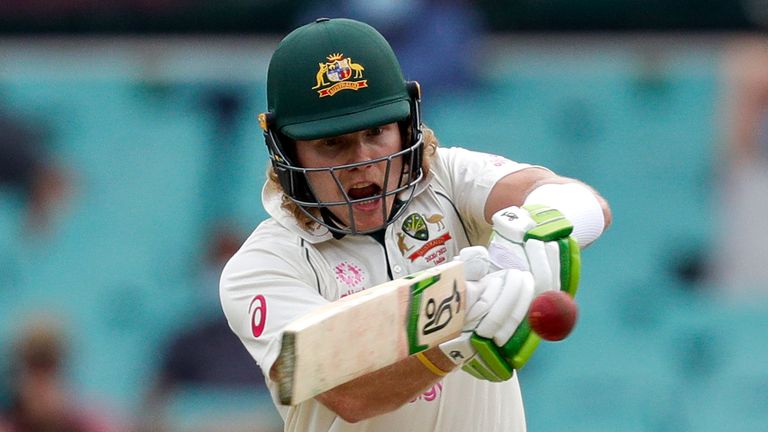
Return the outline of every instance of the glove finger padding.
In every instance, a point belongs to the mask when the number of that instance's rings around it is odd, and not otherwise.
[[[535,284],[535,290],[537,294],[550,290],[560,290],[560,280],[559,269],[560,265],[558,244],[555,242],[545,242],[538,240],[532,239],[525,242],[524,249],[530,265],[530,271],[532,272]]]
[[[499,347],[505,344],[525,317],[534,294],[534,282],[531,273],[518,270],[512,269],[498,272],[488,276],[488,278],[494,278],[500,281],[500,292],[485,316],[474,330],[477,335],[485,338],[494,340]]]
[[[473,330],[479,321],[488,311],[491,306],[499,296],[502,282],[497,279],[486,277],[490,267],[490,263],[488,251],[484,246],[474,246],[461,249],[459,255],[453,259],[462,261],[464,264],[466,284],[466,297],[468,309],[465,319],[464,330]]]
[[[472,246],[461,249],[458,256],[453,259],[464,262],[464,273],[466,281],[478,281],[488,274],[491,266],[490,258],[488,249],[482,246]]]
[[[494,304],[502,292],[503,286],[503,281],[499,278],[491,278],[489,277],[477,282],[469,281],[466,284],[467,301],[468,309],[465,318],[465,323],[464,330],[474,330],[479,320],[483,318]]]

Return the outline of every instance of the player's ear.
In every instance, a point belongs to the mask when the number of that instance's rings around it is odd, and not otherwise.
[[[410,119],[405,119],[397,122],[402,141],[401,146],[403,149],[411,143],[412,133],[410,126]]]
[[[300,165],[297,159],[297,145],[296,141],[292,139],[281,133],[277,133],[281,142],[282,149],[287,159],[293,164],[297,166],[301,166]]]

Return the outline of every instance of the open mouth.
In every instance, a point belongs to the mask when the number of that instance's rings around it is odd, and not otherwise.
[[[363,204],[373,202],[379,199],[381,194],[381,187],[374,183],[367,182],[365,183],[359,183],[354,185],[346,191],[349,197],[352,201],[358,201]],[[364,200],[367,198],[372,198],[368,200]]]

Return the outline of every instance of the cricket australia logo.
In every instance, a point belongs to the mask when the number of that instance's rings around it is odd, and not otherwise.
[[[328,62],[318,63],[319,68],[316,75],[316,85],[311,89],[316,89],[320,97],[333,96],[338,92],[344,90],[356,90],[368,87],[367,80],[363,79],[363,71],[366,69],[360,64],[354,63],[351,58],[346,57],[341,53],[335,53],[327,57]]]
[[[404,221],[401,228],[403,232],[412,238],[422,241],[425,241],[429,239],[429,231],[426,223],[423,217],[417,213],[411,213]]]

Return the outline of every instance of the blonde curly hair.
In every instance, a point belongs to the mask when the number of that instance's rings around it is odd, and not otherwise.
[[[300,209],[298,205],[291,200],[284,192],[277,175],[270,162],[267,168],[267,187],[276,192],[283,193],[281,208],[293,216],[305,230],[310,231],[318,224]],[[439,142],[433,130],[422,124],[422,131],[424,138],[422,164],[422,169],[425,174],[429,172],[432,157],[435,155]],[[319,209],[314,208],[308,210],[318,217]]]

